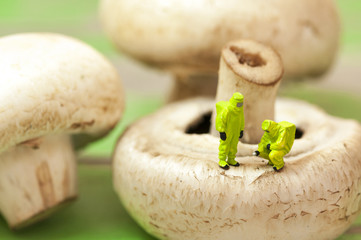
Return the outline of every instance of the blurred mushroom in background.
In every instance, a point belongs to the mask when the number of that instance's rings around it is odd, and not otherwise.
[[[221,49],[228,41],[240,39],[252,39],[270,46],[277,50],[281,56],[284,64],[285,73],[284,78],[290,80],[318,76],[327,71],[334,61],[338,47],[340,31],[340,22],[337,9],[333,0],[308,0],[304,1],[288,0],[255,1],[247,0],[238,1],[234,0],[216,1],[202,0],[194,1],[190,0],[180,1],[173,0],[167,1],[158,0],[146,1],[135,0],[131,1],[123,0],[100,0],[100,16],[106,33],[119,50],[136,59],[149,65],[172,72],[175,77],[175,81],[173,89],[169,95],[168,101],[174,101],[198,95],[214,96],[216,92],[217,74]]]

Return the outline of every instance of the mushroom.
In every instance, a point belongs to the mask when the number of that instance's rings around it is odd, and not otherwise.
[[[339,41],[340,27],[338,12],[334,1],[328,0],[321,0],[316,2],[311,0],[303,1],[292,0],[260,1],[243,0],[209,1],[205,0],[199,1],[170,1],[154,0],[145,2],[140,0],[127,1],[123,0],[101,0],[100,5],[100,15],[105,31],[114,43],[121,51],[134,58],[147,64],[172,72],[176,79],[173,89],[170,95],[170,101],[180,100],[191,96],[202,95],[214,96],[216,91],[216,83],[220,50],[227,42],[237,39],[243,38],[256,40],[273,47],[279,52],[283,59],[285,70],[285,78],[290,79],[321,75],[329,68],[334,60]]]
[[[166,106],[157,112],[138,121],[128,128],[119,141],[115,150],[113,162],[113,175],[114,187],[122,203],[134,219],[149,233],[161,239],[296,239],[300,240],[313,239],[334,239],[349,227],[361,210],[361,158],[357,151],[361,138],[361,125],[355,121],[337,118],[328,115],[318,108],[302,101],[287,99],[277,99],[275,107],[275,121],[290,121],[298,127],[297,138],[290,153],[285,156],[285,168],[280,172],[276,172],[268,165],[266,160],[251,155],[257,148],[256,144],[239,143],[236,160],[240,163],[240,167],[232,167],[226,171],[218,167],[218,153],[219,137],[208,134],[211,114],[215,104],[213,100],[205,98],[197,98],[174,103]],[[238,75],[244,71],[238,68],[249,68],[243,63],[221,64],[221,68],[225,67],[229,70],[220,70],[220,79],[228,79],[222,74],[232,72],[240,79],[247,79],[255,72],[266,75],[265,65],[279,65],[267,61],[278,59],[275,54],[266,54],[271,50],[256,43],[249,43],[243,50],[243,55],[253,58],[261,58],[266,64],[248,71],[249,75]],[[237,58],[238,51],[228,51],[236,42],[223,49],[222,58],[226,61]],[[244,86],[250,92],[255,88],[262,87],[249,84]],[[263,111],[250,107],[247,111]],[[256,95],[263,94],[259,91],[254,90]],[[283,71],[276,70],[277,76]],[[276,94],[270,94],[270,98],[274,98]]]
[[[94,136],[103,135],[112,129],[122,116],[124,104],[121,82],[115,68],[101,55],[90,47],[74,39],[62,35],[47,33],[30,33],[7,36],[0,38],[0,145],[0,211],[11,228],[19,228],[30,224],[46,216],[63,204],[76,198],[77,193],[76,184],[76,170],[75,157],[69,135],[82,133]]]

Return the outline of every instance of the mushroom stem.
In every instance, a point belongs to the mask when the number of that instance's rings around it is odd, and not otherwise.
[[[5,151],[0,156],[0,211],[12,229],[18,229],[27,226],[48,216],[52,211],[67,202],[76,198],[76,169],[75,158],[69,138],[64,136],[55,136],[51,137],[46,137],[23,143]]]
[[[258,143],[264,131],[260,127],[264,119],[274,120],[274,106],[278,87],[283,74],[283,67],[280,56],[271,48],[254,41],[248,40],[239,40],[227,44],[223,49],[221,55],[219,75],[219,80],[217,89],[216,102],[223,100],[229,100],[232,96],[234,92],[241,92],[244,96],[244,107],[245,127],[243,141],[247,143]],[[214,108],[212,117],[211,134],[215,136],[219,135],[215,128],[215,119],[216,113]]]
[[[169,103],[197,96],[204,96],[213,97],[216,95],[217,83],[217,74],[210,74],[212,73],[206,74],[193,74],[189,75],[185,74],[175,74],[175,78],[172,89],[169,94],[168,101]]]

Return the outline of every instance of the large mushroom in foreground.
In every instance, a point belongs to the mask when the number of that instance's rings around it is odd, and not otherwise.
[[[79,41],[62,35],[46,33],[30,33],[7,36],[0,38],[0,189],[0,211],[11,228],[19,228],[30,224],[48,215],[59,206],[77,197],[75,154],[73,150],[70,135],[83,133],[94,136],[102,136],[111,130],[121,118],[124,106],[123,91],[121,82],[115,68],[101,55],[90,47]]]
[[[242,38],[256,40],[273,47],[279,52],[284,62],[285,78],[292,79],[321,75],[330,67],[334,60],[338,46],[340,30],[339,18],[334,0],[303,1],[293,0],[271,0],[267,1],[237,0],[212,1],[204,0],[185,0],[181,1],[173,0],[164,1],[160,0],[143,1],[139,0],[101,0],[100,5],[100,15],[105,31],[115,45],[124,53],[147,64],[172,72],[176,79],[173,90],[170,94],[171,101],[187,98],[192,96],[203,95],[214,96],[216,89],[217,72],[220,50],[227,42]]]
[[[281,172],[277,172],[267,165],[267,160],[251,155],[257,148],[257,144],[239,143],[236,161],[240,162],[240,167],[232,167],[226,171],[218,167],[218,151],[219,137],[209,134],[211,113],[214,109],[215,101],[211,99],[198,98],[171,104],[151,115],[142,119],[130,126],[120,139],[115,151],[113,163],[113,173],[114,187],[125,207],[136,221],[149,233],[161,239],[295,239],[299,240],[314,239],[334,239],[347,229],[361,211],[361,158],[358,153],[358,146],[361,140],[361,125],[355,121],[337,118],[328,115],[316,107],[301,101],[286,99],[276,99],[274,120],[292,122],[299,128],[292,150],[285,158],[285,167]],[[238,78],[252,81],[254,74],[261,74],[267,65],[277,55],[269,55],[257,43],[249,44],[241,41],[235,42],[223,49],[222,54],[225,60],[233,64],[220,65],[234,71],[219,71],[234,74],[245,73]],[[261,66],[254,66],[254,70],[245,71],[239,68],[249,68],[252,61],[232,61],[243,57],[260,58],[265,64]],[[243,51],[233,51],[234,56],[229,55],[229,49],[243,49]],[[249,93],[258,84],[249,84]],[[247,111],[262,111],[250,107]],[[274,98],[276,94],[270,94],[270,98]]]

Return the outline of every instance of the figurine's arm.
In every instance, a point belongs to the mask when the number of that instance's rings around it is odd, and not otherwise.
[[[216,129],[219,133],[220,131],[220,138],[225,141],[226,139],[226,132],[225,134],[227,123],[227,119],[228,113],[227,109],[224,109],[218,116],[217,114],[216,121]]]
[[[216,130],[219,132],[225,132],[227,123],[227,118],[228,112],[226,109],[224,110],[218,115],[217,114],[216,121]]]
[[[245,125],[244,116],[243,110],[242,109],[241,121],[240,134],[239,138],[242,138],[243,137],[243,133]]]

